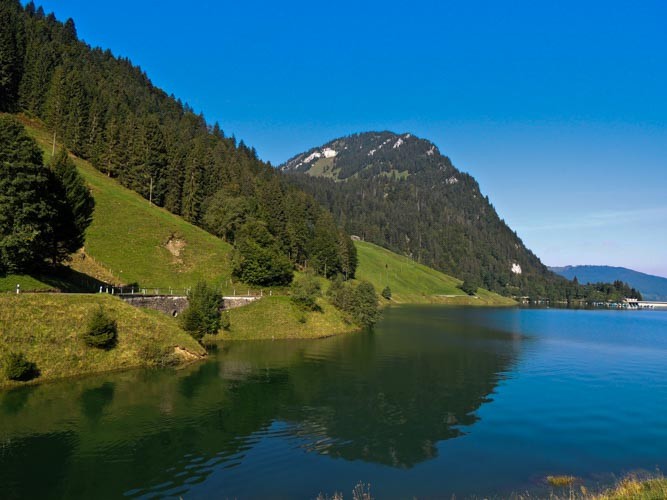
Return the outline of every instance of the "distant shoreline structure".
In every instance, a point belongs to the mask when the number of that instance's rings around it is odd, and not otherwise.
[[[662,309],[667,310],[667,302],[653,301],[642,301],[635,299],[628,298],[623,301],[630,309]]]

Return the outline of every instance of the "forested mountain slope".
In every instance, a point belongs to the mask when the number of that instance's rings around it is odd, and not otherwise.
[[[293,181],[308,192],[333,213],[337,220],[349,233],[474,284],[507,295],[559,299],[591,296],[589,292],[552,273],[497,214],[488,197],[483,195],[476,180],[468,174],[460,171],[430,142],[407,133],[399,134],[385,131],[363,133],[337,139],[293,157],[281,166],[282,171],[292,174]]]
[[[24,8],[18,0],[1,0],[0,5],[0,112],[23,112],[44,122],[50,132],[74,154],[90,163],[97,169],[156,204],[234,245],[236,249],[235,271],[243,279],[263,285],[290,282],[292,268],[306,264],[320,272],[353,274],[353,247],[346,236],[339,231],[331,216],[309,196],[287,183],[270,165],[259,160],[254,150],[226,135],[217,124],[211,125],[186,105],[153,85],[147,75],[127,59],[115,57],[110,51],[91,47],[78,39],[74,22],[70,19],[63,23],[30,2]],[[250,261],[263,263],[264,273],[246,272]]]

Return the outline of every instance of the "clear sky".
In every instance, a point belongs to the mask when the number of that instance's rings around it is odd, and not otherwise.
[[[667,277],[667,1],[456,1],[418,2],[366,1],[306,2],[214,1],[184,2],[180,0],[91,2],[63,0],[35,2],[62,20],[73,17],[80,37],[92,45],[107,48],[141,66],[156,85],[173,94],[256,149],[261,157],[277,165],[296,153],[348,133],[372,130],[410,132],[433,141],[459,168],[475,176],[499,213],[547,265],[586,264],[620,265]]]

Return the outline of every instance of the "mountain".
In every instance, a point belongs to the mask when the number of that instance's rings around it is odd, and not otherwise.
[[[583,265],[577,266],[551,267],[549,269],[558,274],[568,279],[573,279],[576,277],[580,283],[590,283],[622,281],[639,290],[645,300],[660,301],[667,301],[667,278],[647,274],[622,267]]]
[[[290,175],[294,182],[312,195],[331,212],[349,233],[462,279],[472,280],[484,288],[509,295],[564,297],[567,282],[549,271],[498,215],[487,197],[481,193],[478,183],[472,176],[457,169],[447,157],[431,142],[408,133],[399,134],[386,131],[361,133],[336,139],[295,156],[279,167]]]

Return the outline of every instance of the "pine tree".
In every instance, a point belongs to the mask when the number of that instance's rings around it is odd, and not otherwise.
[[[94,200],[72,161],[65,150],[61,150],[52,161],[51,167],[62,188],[62,192],[64,196],[64,206],[61,211],[57,234],[57,240],[58,254],[61,260],[66,259],[68,255],[76,251],[84,245],[86,228],[91,224],[95,204]]]
[[[62,152],[55,160],[53,170],[43,167],[41,153],[37,145],[25,132],[19,123],[8,117],[0,117],[0,272],[28,272],[43,266],[47,259],[54,264],[65,260],[69,254],[82,246],[86,227],[91,223],[93,200],[71,161]]]
[[[153,202],[158,205],[163,205],[166,189],[165,183],[166,179],[164,175],[167,165],[167,151],[163,134],[158,121],[156,117],[150,117],[145,122],[143,126],[143,142],[144,154],[142,167],[144,175],[147,177],[149,192],[152,186],[152,192],[147,193],[147,197],[151,197]]]
[[[0,116],[0,166],[7,164],[41,166],[43,162],[42,152],[33,139],[26,134],[23,127],[19,122],[12,118],[7,116]]]
[[[59,202],[54,196],[54,180],[49,170],[43,166],[26,164],[5,164],[0,167],[0,272],[16,273],[30,271],[39,267],[43,264],[46,257],[52,255],[51,246],[59,214]]]
[[[19,15],[20,5],[18,1],[12,0],[5,0],[0,5],[0,111],[14,111],[18,101],[19,84],[22,76],[23,49],[23,24]]]
[[[322,212],[319,216],[314,229],[314,234],[311,245],[310,254],[310,266],[317,273],[328,278],[341,273],[343,268],[339,251],[339,235],[331,219],[330,213]]]

